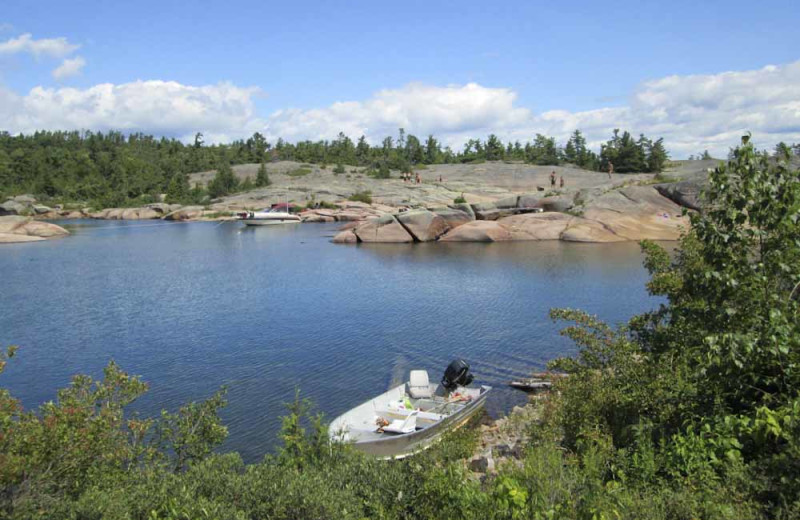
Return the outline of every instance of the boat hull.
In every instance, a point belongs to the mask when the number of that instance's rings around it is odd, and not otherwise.
[[[292,224],[296,224],[302,222],[298,219],[243,219],[242,221],[245,225],[250,226],[266,226],[271,225]]]
[[[482,410],[491,387],[484,386],[479,396],[462,409],[427,428],[407,434],[395,435],[387,435],[375,440],[363,440],[352,442],[353,447],[372,456],[385,459],[401,459],[419,452],[429,447],[440,439],[446,432],[455,430],[462,426]]]

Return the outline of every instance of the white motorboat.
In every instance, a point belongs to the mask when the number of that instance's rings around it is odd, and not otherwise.
[[[355,448],[380,458],[393,459],[403,458],[425,449],[438,440],[443,433],[456,429],[465,423],[482,408],[491,387],[467,388],[472,380],[468,364],[462,360],[455,360],[448,367],[440,384],[430,384],[426,370],[411,370],[408,382],[398,386],[346,412],[332,421],[329,427],[329,435],[333,441],[352,443]]]
[[[290,213],[288,204],[279,204],[270,208],[266,208],[260,211],[248,211],[237,213],[238,219],[248,226],[259,226],[297,223],[301,222],[301,218],[297,215]]]

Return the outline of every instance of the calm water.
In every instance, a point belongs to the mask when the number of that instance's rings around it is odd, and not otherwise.
[[[55,390],[68,384],[71,375],[82,372],[97,377],[110,359],[150,383],[150,390],[134,407],[147,414],[210,396],[221,384],[229,386],[229,404],[222,414],[231,434],[223,448],[239,450],[248,461],[257,460],[274,446],[283,406],[299,387],[330,419],[402,379],[411,368],[427,368],[436,381],[452,357],[463,357],[472,363],[477,382],[497,387],[487,407],[493,416],[524,400],[524,395],[503,387],[510,378],[540,369],[553,357],[574,352],[573,344],[558,335],[559,326],[547,317],[549,307],[579,307],[616,323],[657,304],[643,289],[646,276],[636,244],[591,245],[544,242],[497,244],[443,244],[348,246],[330,244],[336,225],[308,225],[244,230],[240,224],[89,221],[73,221],[71,237],[42,243],[5,245],[0,248],[0,345],[18,344],[21,348],[0,382],[30,408],[55,397]]]

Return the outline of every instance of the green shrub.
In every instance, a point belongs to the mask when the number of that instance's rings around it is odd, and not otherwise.
[[[467,202],[465,198],[464,197],[463,192],[462,194],[454,199],[454,204],[462,204]]]
[[[352,194],[347,200],[354,201],[363,202],[368,204],[372,204],[372,199],[370,191],[360,191]]]
[[[334,167],[333,172],[333,173],[337,175],[346,173],[346,171],[344,165],[340,163],[339,163]]]
[[[287,174],[286,175],[290,177],[300,177],[305,176],[311,173],[312,169],[302,168],[297,168],[287,172]]]

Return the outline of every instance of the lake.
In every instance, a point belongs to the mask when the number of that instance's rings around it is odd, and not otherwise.
[[[0,380],[28,408],[54,398],[56,389],[66,386],[73,374],[85,373],[98,378],[109,359],[150,383],[150,390],[132,408],[149,415],[209,396],[220,386],[227,385],[229,405],[221,413],[230,433],[223,450],[238,450],[247,461],[255,461],[274,448],[284,403],[292,399],[298,387],[329,419],[404,379],[412,368],[425,368],[437,382],[450,360],[463,356],[472,366],[476,382],[496,387],[486,408],[495,417],[525,400],[525,395],[504,386],[509,379],[542,369],[548,360],[576,352],[573,343],[557,334],[561,326],[548,318],[550,307],[579,307],[617,324],[659,303],[643,288],[647,278],[638,244],[572,244],[555,241],[482,244],[469,243],[351,246],[329,243],[339,226],[310,224],[246,229],[239,223],[170,223],[159,221],[68,221],[71,237],[39,243],[3,245],[0,249],[0,347],[15,344],[21,347]]]

